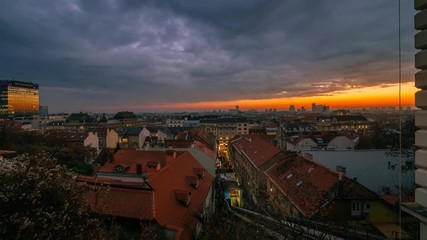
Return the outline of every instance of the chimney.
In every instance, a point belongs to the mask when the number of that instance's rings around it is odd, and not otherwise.
[[[168,162],[174,160],[176,157],[176,151],[174,150],[166,150],[166,161]]]
[[[338,174],[340,175],[338,176],[339,178],[338,177],[339,181],[342,181],[343,173],[339,172]]]
[[[148,166],[146,164],[142,163],[136,163],[136,174],[140,176],[143,176],[147,174],[148,172]]]
[[[142,165],[140,164],[136,164],[136,169],[137,175],[141,175],[143,173],[142,169]]]
[[[340,173],[344,175],[346,175],[346,167],[338,165],[336,166],[336,170],[339,174]]]

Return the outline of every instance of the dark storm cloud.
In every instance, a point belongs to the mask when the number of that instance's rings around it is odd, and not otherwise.
[[[97,110],[97,107],[120,106],[143,106],[147,104],[270,98],[292,96],[326,95],[333,91],[397,82],[398,31],[397,4],[388,0],[374,1],[340,1],[336,0],[314,1],[258,1],[236,0],[198,1],[194,0],[146,1],[120,1],[116,0],[96,1],[72,0],[68,1],[48,0],[28,1],[9,0],[3,1],[0,10],[0,77],[41,83],[42,103],[48,105],[55,111]],[[402,1],[402,40],[404,79],[412,80],[413,72],[411,66],[414,53],[412,41],[414,33],[412,4]]]

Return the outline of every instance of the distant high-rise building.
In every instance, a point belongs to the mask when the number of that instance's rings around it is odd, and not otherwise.
[[[323,105],[316,105],[316,103],[312,103],[312,112],[315,113],[323,114],[325,113],[329,113],[329,106]]]
[[[290,113],[294,113],[295,111],[295,106],[294,105],[290,105],[289,110]]]
[[[39,113],[39,85],[34,83],[17,81],[9,80],[0,80],[0,117],[4,118],[19,117],[28,116]]]

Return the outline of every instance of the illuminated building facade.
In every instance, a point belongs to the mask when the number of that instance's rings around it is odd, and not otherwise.
[[[29,115],[38,114],[39,110],[39,85],[33,83],[16,81],[8,80],[0,80],[0,116],[3,118],[7,118],[29,116]]]

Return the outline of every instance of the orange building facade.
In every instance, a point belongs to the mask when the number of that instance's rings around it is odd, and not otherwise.
[[[0,113],[1,117],[6,118],[26,116],[37,114],[39,110],[39,85],[33,83],[16,81],[6,80],[0,80]]]

